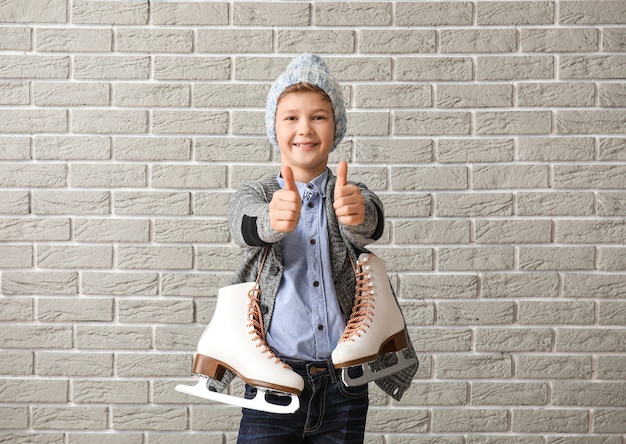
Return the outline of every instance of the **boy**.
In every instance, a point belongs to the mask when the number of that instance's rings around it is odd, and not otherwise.
[[[260,303],[268,344],[277,355],[305,379],[305,387],[300,398],[300,408],[294,415],[282,415],[244,409],[237,443],[363,443],[368,404],[368,386],[347,387],[341,381],[329,357],[343,332],[353,307],[355,292],[355,277],[352,264],[367,245],[381,238],[384,226],[383,206],[379,198],[362,184],[348,182],[346,162],[339,163],[336,178],[327,167],[329,154],[341,142],[346,130],[346,113],[339,86],[323,61],[315,55],[303,54],[292,61],[285,72],[279,76],[269,93],[266,112],[267,133],[271,143],[280,149],[281,171],[244,186],[233,196],[229,209],[229,224],[234,241],[242,247],[242,261],[231,283],[254,281],[260,268],[264,251],[270,248],[260,276],[261,299]],[[376,382],[387,392],[398,399],[409,385],[416,367]],[[255,388],[246,385],[246,397],[253,396]]]

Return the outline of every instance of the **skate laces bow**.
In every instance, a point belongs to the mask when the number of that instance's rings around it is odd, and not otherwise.
[[[256,347],[262,347],[262,354],[267,354],[267,359],[274,359],[276,363],[281,363],[285,369],[286,368],[290,367],[279,359],[266,342],[266,334],[264,326],[263,315],[260,305],[260,298],[261,292],[259,284],[261,274],[269,249],[266,249],[260,266],[255,285],[248,293],[248,322],[247,327],[251,328],[249,332],[253,337],[253,339],[256,343]]]
[[[356,263],[356,267],[351,256],[349,255],[356,278],[355,299],[351,315],[343,334],[338,342],[354,341],[356,337],[360,337],[361,333],[364,333],[372,320],[374,307],[373,298],[372,279],[367,262],[372,253],[363,260]]]

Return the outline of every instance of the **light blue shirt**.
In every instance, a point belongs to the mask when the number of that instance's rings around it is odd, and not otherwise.
[[[331,268],[326,213],[324,201],[328,176],[325,172],[309,183],[295,182],[302,198],[302,207],[299,221],[295,230],[287,235],[281,242],[284,269],[276,300],[271,324],[265,335],[268,343],[282,358],[304,360],[323,360],[329,358],[344,330],[345,324],[338,302],[333,281]],[[279,185],[284,189],[284,180],[278,176]]]

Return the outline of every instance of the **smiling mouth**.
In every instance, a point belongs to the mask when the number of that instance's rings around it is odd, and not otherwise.
[[[298,148],[303,149],[309,149],[313,148],[319,144],[315,143],[312,143],[294,143],[293,145]]]

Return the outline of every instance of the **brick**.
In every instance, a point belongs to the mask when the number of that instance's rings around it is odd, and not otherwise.
[[[228,116],[226,112],[187,110],[157,110],[153,112],[152,125],[152,132],[156,134],[225,134],[227,131],[227,126]]]
[[[57,272],[35,271],[13,271],[2,273],[2,292],[6,295],[29,295],[33,294],[56,295],[74,295],[78,293],[78,273],[74,272]]]
[[[429,1],[427,2],[398,2],[396,5],[396,13],[395,17],[397,26],[437,26],[472,25],[474,13],[472,3],[468,2],[439,2]]]
[[[520,134],[549,134],[552,130],[552,121],[553,119],[551,111],[497,111],[495,112],[487,111],[476,113],[476,133],[480,135],[497,135]]]
[[[425,217],[431,215],[432,199],[431,194],[423,193],[404,193],[400,194],[392,193],[385,194],[381,193],[377,193],[381,199],[383,203],[386,217]]]
[[[626,356],[598,356],[596,363],[596,374],[599,379],[611,379],[624,380],[626,377]]]
[[[593,431],[596,433],[620,433],[626,420],[626,412],[622,409],[594,409],[593,414]]]
[[[45,191],[34,191],[32,194],[32,212],[35,214],[56,214],[101,215],[110,214],[110,192],[54,191]]]
[[[19,322],[27,322],[33,320],[33,309],[34,307],[32,299],[8,299],[4,298],[0,300],[0,321]]]
[[[359,31],[359,39],[358,48],[361,53],[382,53],[386,54],[391,53],[434,53],[436,36],[433,30],[384,30],[373,29]]]
[[[468,397],[468,387],[466,383],[462,382],[423,382],[415,382],[408,388],[398,405],[422,405],[441,406],[466,404]]]
[[[399,56],[395,62],[395,76],[398,80],[405,81],[426,81],[430,80],[445,81],[465,81],[473,79],[473,60],[469,57],[430,57],[426,56],[414,57],[405,57]]]
[[[557,111],[556,116],[556,129],[558,134],[595,134],[599,133],[612,134],[621,134],[621,126],[626,118],[626,111],[618,110],[596,110],[594,111]]]
[[[32,266],[33,262],[33,250],[32,246],[22,245],[0,245],[0,268],[4,269],[13,268],[28,268]]]
[[[398,111],[394,113],[393,123],[395,135],[430,135],[434,134],[441,135],[465,135],[470,133],[471,119],[470,113],[457,111]]]
[[[519,164],[517,165],[483,165],[475,166],[472,171],[472,187],[475,189],[506,189],[529,188],[547,188],[549,171],[546,164]]]
[[[387,81],[392,79],[392,59],[385,57],[358,57],[354,58],[344,58],[334,59],[330,58],[328,62],[331,70],[339,82],[356,81]]]
[[[114,308],[112,299],[78,298],[57,298],[52,299],[48,298],[40,298],[38,304],[37,317],[39,321],[48,322],[111,322],[114,318]]]
[[[187,413],[188,409],[184,407],[152,406],[141,405],[141,406],[121,406],[112,408],[112,418],[113,428],[120,430],[169,430],[173,431],[186,429],[188,421]]]
[[[65,435],[62,433],[38,432],[32,433],[6,432],[0,431],[0,442],[4,444],[65,444]]]
[[[35,429],[88,430],[107,429],[108,415],[107,408],[103,406],[68,406],[66,407],[54,406],[46,407],[34,407],[32,411],[32,422]]]
[[[29,22],[48,23],[65,23],[67,15],[67,3],[63,0],[34,0],[27,3],[15,2],[7,2],[0,5],[0,23],[25,23]]]
[[[36,358],[35,371],[37,375],[46,376],[60,376],[69,377],[73,376],[86,377],[100,377],[113,376],[113,353],[95,353],[48,351],[37,351]]]
[[[626,330],[622,329],[600,328],[584,328],[567,328],[557,329],[556,340],[556,351],[561,352],[587,352],[591,353],[608,352],[618,352],[623,353],[626,346]]]
[[[518,305],[518,322],[521,324],[527,324],[531,325],[538,324],[551,324],[589,325],[593,324],[595,319],[595,306],[593,302],[587,301],[520,301]]]
[[[15,137],[0,135],[0,160],[29,160],[31,157],[30,138],[26,137]]]
[[[429,86],[408,84],[392,85],[370,84],[359,84],[355,86],[355,105],[360,108],[392,108],[415,107],[431,107],[431,89]]]
[[[574,83],[570,82],[548,83],[541,82],[539,83],[522,83],[517,86],[517,102],[519,106],[536,107],[590,107],[595,104],[596,88],[594,84],[586,83]]]
[[[545,247],[523,246],[519,248],[519,270],[594,270],[596,253],[594,247]]]
[[[457,220],[442,220],[432,221],[429,220],[425,221],[398,221],[394,222],[394,244],[401,244],[466,243],[470,243],[470,226],[469,221]]]
[[[183,350],[191,352],[196,350],[197,343],[205,329],[204,325],[191,324],[191,326],[183,326],[179,325],[173,326],[159,326],[155,328],[155,348],[158,350],[182,351]],[[190,356],[189,369],[192,365]],[[207,323],[210,321],[210,317],[204,322]],[[155,397],[163,395],[155,393]],[[217,301],[213,298],[213,304]],[[211,315],[214,314],[212,310]]]
[[[377,249],[374,252],[385,260],[389,272],[416,271],[424,271],[432,269],[432,252],[430,248],[421,248],[406,247],[402,248],[393,248]]]
[[[226,220],[202,219],[196,219],[192,220],[186,219],[161,219],[154,222],[153,234],[155,242],[162,243],[174,242],[177,243],[228,243],[229,237],[228,224]]]
[[[544,55],[532,55],[530,56],[477,56],[476,78],[479,80],[529,80],[554,79],[554,61],[552,56]]]
[[[554,2],[550,1],[490,1],[478,3],[476,12],[478,25],[544,25],[553,24],[555,20]]]
[[[118,442],[120,435],[116,433],[109,433],[105,431],[103,433],[93,432],[88,432],[84,433],[78,432],[69,432],[69,444],[115,444]],[[144,444],[144,439],[143,434],[127,432],[123,434],[124,444]],[[183,443],[177,436],[177,441]]]
[[[622,192],[599,192],[597,195],[597,213],[601,216],[618,216],[626,214],[626,193]]]
[[[516,194],[516,214],[523,216],[589,216],[594,214],[594,195],[590,192],[520,192]]]
[[[111,156],[110,138],[107,136],[43,136],[38,136],[33,139],[33,158],[39,160],[109,160]]]
[[[0,109],[0,133],[62,133],[67,130],[68,122],[67,112],[65,110],[25,109]]]
[[[513,383],[505,382],[472,382],[471,399],[471,405],[492,405],[496,406],[527,405],[546,405],[548,400],[548,384],[540,382],[517,382]]]
[[[199,84],[194,86],[193,95],[193,103],[195,107],[222,107],[226,108],[237,107],[264,107],[269,90],[269,85],[245,84]]]
[[[564,56],[560,57],[559,70],[559,75],[561,79],[624,79],[626,71],[626,55],[586,55],[585,56],[575,55]]]
[[[19,349],[30,348],[37,349],[41,348],[68,349],[72,347],[72,330],[71,326],[52,326],[30,325],[6,325],[0,329],[0,338],[5,349]],[[11,396],[9,392],[6,397],[13,402],[17,399],[26,400],[22,397]],[[25,385],[23,392],[29,394],[29,386]],[[44,400],[50,402],[49,397]],[[0,391],[0,396],[5,392]],[[31,381],[37,383],[42,381]]]
[[[513,139],[504,139],[491,138],[487,139],[439,139],[437,143],[436,152],[436,158],[438,162],[458,162],[462,163],[471,162],[501,162],[513,160],[514,144]]]
[[[37,266],[44,268],[60,268],[77,269],[100,268],[111,268],[113,261],[113,248],[109,246],[73,246],[57,244],[58,245],[42,245],[37,248]]]
[[[592,375],[592,361],[591,356],[577,355],[556,355],[534,354],[522,354],[515,356],[515,361],[516,377],[523,379],[590,379]]]
[[[522,52],[584,52],[599,51],[598,31],[593,28],[577,28],[555,29],[529,29],[522,29],[520,39]]]
[[[159,25],[225,25],[229,24],[228,9],[228,3],[224,2],[198,3],[200,2],[158,2],[151,5],[151,9],[152,23]]]
[[[136,246],[124,246],[118,248],[116,265],[120,268],[125,269],[141,269],[145,268],[162,269],[190,269],[192,266],[192,251],[191,247]]]
[[[148,0],[119,1],[99,0],[78,0],[72,3],[71,16],[72,23],[79,24],[120,25],[144,25],[148,23],[148,16],[149,4]]]
[[[16,55],[4,55],[0,60],[0,78],[19,79],[68,79],[69,75],[69,57],[64,56]]]
[[[164,83],[154,84],[118,83],[113,86],[113,91],[112,102],[114,106],[125,107],[186,107],[190,106],[191,95],[189,86],[185,85]]]
[[[148,79],[150,70],[150,57],[141,55],[133,56],[104,56],[78,55],[74,57],[73,66],[73,76],[77,79],[129,79]]]
[[[0,221],[0,240],[5,241],[66,241],[70,239],[70,219],[58,218],[37,219],[25,218],[2,218]]]
[[[24,429],[28,428],[28,411],[26,407],[0,407],[0,414],[3,418],[2,423],[2,428],[13,429]]]
[[[351,4],[343,2],[329,2],[321,4],[314,4],[314,24],[318,26],[387,26],[391,24],[392,20],[392,6],[388,3],[364,2],[358,2]]]
[[[557,138],[553,137],[524,137],[519,139],[518,144],[517,159],[523,161],[590,161],[594,159],[595,155],[595,142],[593,138],[587,137],[561,137]]]
[[[587,220],[568,220],[556,221],[555,226],[555,238],[556,242],[571,243],[620,243],[626,233],[626,221],[608,219],[603,221]]]
[[[0,187],[27,187],[31,188],[44,187],[61,187],[66,186],[66,166],[61,164],[16,163],[10,163],[0,163]]]
[[[578,274],[568,274],[564,275],[563,286],[563,297],[602,298],[623,298],[626,293],[626,283],[621,275],[609,274],[599,274],[582,273]]]
[[[18,82],[0,82],[0,105],[28,105],[30,101],[30,95],[28,83]]]
[[[601,32],[602,50],[606,52],[623,52],[626,48],[626,30],[622,27],[615,28],[610,28],[602,29]]]
[[[91,188],[100,187],[114,188],[123,187],[145,187],[147,181],[145,165],[135,164],[109,164],[87,163],[71,164],[70,175],[70,186],[75,187]]]
[[[513,214],[513,198],[512,193],[438,193],[435,202],[435,215],[441,217],[457,217],[500,216],[509,216]]]
[[[586,410],[555,409],[519,409],[515,408],[511,410],[511,428],[513,432],[518,432],[523,430],[526,433],[586,433],[588,429],[588,415]]]
[[[0,214],[9,214],[16,215],[20,214],[24,215],[30,213],[30,195],[28,191],[0,191]]]
[[[151,327],[143,327],[119,326],[115,325],[99,326],[78,325],[75,329],[76,333],[75,346],[80,349],[87,349],[91,350],[100,349],[131,350],[147,350],[151,348],[152,340]]]
[[[475,242],[490,244],[511,243],[515,244],[522,243],[547,243],[551,242],[552,234],[552,225],[550,220],[479,220],[475,222]]]
[[[513,89],[511,85],[489,84],[481,85],[440,85],[437,90],[436,106],[444,108],[472,108],[495,107],[511,107],[513,104]]]
[[[564,1],[559,4],[559,23],[564,24],[622,24],[626,23],[626,12],[623,7],[623,3],[619,0],[609,1],[605,1],[600,4],[596,2],[587,0],[585,1]]]
[[[232,194],[229,192],[219,192],[200,193],[196,192],[192,194],[192,214],[199,216],[218,216],[225,217],[227,214],[228,205]]]
[[[178,433],[176,438],[178,443],[183,444],[222,444],[222,434],[218,433],[209,433],[203,434],[199,433],[185,434]],[[171,434],[164,432],[161,433],[158,432],[154,433],[150,433],[150,444],[167,444],[171,438]],[[88,442],[84,444],[89,444]]]
[[[451,354],[443,354],[439,356],[435,376],[442,379],[470,378],[475,379],[510,378],[512,374],[512,361],[510,356],[502,355],[503,356],[489,354],[477,355]]]
[[[605,107],[622,107],[626,106],[626,84],[601,84],[599,90],[599,105]]]
[[[85,272],[81,274],[81,290],[83,295],[100,295],[123,296],[155,296],[158,292],[158,277],[157,273],[112,272]]]
[[[620,247],[600,247],[598,250],[599,254],[598,263],[598,267],[600,270],[615,271],[626,271],[626,248]]]
[[[191,57],[179,56],[160,56],[158,55],[154,57],[154,78],[158,80],[226,80],[230,78],[231,66],[231,61],[229,57],[203,57],[195,56]]]
[[[116,374],[125,377],[151,377],[156,374],[169,377],[182,377],[189,375],[189,357],[180,353],[170,354],[161,353],[157,355],[145,354],[137,354],[117,353],[116,370]]]
[[[215,162],[226,161],[244,161],[267,162],[271,160],[272,147],[266,138],[244,137],[229,137],[209,138],[199,137],[195,139],[195,159],[199,161]]]
[[[599,160],[626,160],[626,150],[623,148],[626,147],[626,139],[622,138],[600,138],[600,143],[599,145],[600,151],[598,156]]]
[[[554,405],[571,406],[622,406],[626,388],[625,383],[615,382],[582,382],[556,381],[552,386],[552,401]]]
[[[121,191],[115,193],[114,213],[120,215],[189,215],[191,202],[190,194],[186,192],[145,192]]]
[[[113,140],[113,157],[115,160],[130,161],[166,161],[191,160],[191,139],[186,137],[118,137]]]
[[[35,31],[35,50],[43,52],[108,52],[112,51],[113,33],[111,29],[62,28],[37,28]]]
[[[514,263],[514,252],[512,247],[499,246],[495,247],[440,247],[438,253],[438,270],[443,271],[468,271],[472,270],[481,271],[512,270]]]
[[[311,24],[311,7],[309,3],[286,2],[278,4],[263,2],[244,2],[233,4],[233,21],[235,25],[254,26],[307,26]]]
[[[75,218],[74,223],[74,237],[77,241],[84,242],[147,242],[149,238],[149,221],[138,219],[113,219],[83,218]]]
[[[355,33],[350,30],[298,30],[281,30],[279,29],[277,33],[277,48],[279,52],[284,53],[309,51],[317,53],[350,53],[354,52],[355,46]]]
[[[464,301],[460,302],[452,301],[440,301],[437,305],[437,324],[442,325],[491,325],[512,324],[514,320],[514,307],[512,302],[506,301]]]
[[[265,133],[265,126],[264,113],[257,111],[234,111],[231,115],[231,128],[232,133],[238,136],[247,135],[254,136],[258,136]]]
[[[369,409],[367,416],[368,431],[373,432],[382,432],[390,430],[397,432],[419,432],[423,433],[427,431],[428,425],[428,412],[424,409],[396,409],[392,415],[389,410],[375,407]]]
[[[0,352],[0,374],[11,376],[29,376],[33,374],[34,366],[34,354],[32,351],[16,350],[4,350]]]
[[[150,185],[155,188],[196,188],[207,189],[216,188],[218,189],[226,187],[226,176],[227,170],[225,166],[217,165],[170,165],[158,164],[151,166],[150,170],[151,178]]]
[[[400,278],[400,285],[401,289],[399,296],[403,298],[422,299],[472,299],[478,297],[478,281],[477,276],[466,274],[443,274],[419,275],[403,274]]]
[[[440,31],[440,45],[442,53],[500,53],[515,52],[517,49],[517,32],[513,29],[478,29],[474,30],[458,29],[444,29]]]
[[[168,300],[151,300],[143,298],[141,299],[125,299],[118,302],[117,312],[120,322],[127,324],[144,323],[188,323],[193,321],[193,300],[178,300],[174,301]]]
[[[626,325],[626,304],[618,302],[609,301],[605,302],[600,302],[599,306],[598,321],[599,325]]]
[[[115,47],[116,51],[125,52],[145,52],[168,53],[188,53],[192,51],[193,41],[193,30],[168,28],[119,28],[116,30],[115,43]]]
[[[0,50],[9,50],[28,51],[32,49],[32,29],[25,27],[7,27],[0,29]]]
[[[98,134],[119,133],[148,133],[148,115],[147,111],[141,110],[83,109],[79,111],[71,110],[71,131],[78,133],[94,133]]]
[[[468,187],[467,169],[464,167],[451,166],[435,167],[402,167],[400,166],[391,168],[391,179],[392,189],[397,190],[447,190],[464,189]]]
[[[0,400],[4,403],[14,403],[18,402],[23,403],[58,403],[67,402],[68,399],[67,394],[68,381],[55,379],[23,379],[19,378],[7,379],[0,379]]]
[[[134,404],[145,403],[148,401],[148,381],[98,380],[90,379],[92,380],[76,380],[71,382],[71,400],[76,403],[84,404],[97,403],[104,403],[125,404],[130,403]]]
[[[608,436],[604,435],[596,436],[584,435],[579,436],[570,436],[566,437],[562,436],[553,436],[547,439],[547,444],[565,444],[566,442],[572,444],[619,444],[619,436]]]
[[[389,131],[390,125],[390,114],[387,112],[349,112],[347,118],[349,122],[346,134],[347,137],[381,136],[386,136],[390,135]]]

